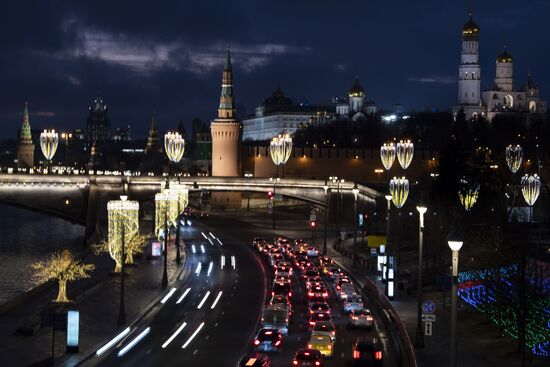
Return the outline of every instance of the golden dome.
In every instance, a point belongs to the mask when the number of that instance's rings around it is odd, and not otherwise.
[[[473,17],[473,15],[470,11],[469,15],[469,19],[468,22],[464,25],[463,30],[463,37],[466,39],[476,39],[479,33],[479,26],[474,22]]]
[[[512,63],[513,61],[513,57],[508,53],[506,49],[504,49],[503,53],[500,54],[497,58],[497,62],[500,63]]]

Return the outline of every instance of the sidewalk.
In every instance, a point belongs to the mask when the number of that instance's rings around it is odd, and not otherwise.
[[[514,352],[517,347],[517,342],[510,338],[500,336],[497,328],[487,320],[485,320],[483,315],[468,308],[461,303],[459,298],[457,334],[457,353],[459,366],[480,367],[510,367],[519,366],[519,356]],[[432,290],[424,288],[423,300],[432,300],[436,305],[436,320],[433,324],[433,335],[425,337],[426,348],[416,350],[417,361],[419,367],[445,366],[449,364],[450,322],[450,291],[445,292]],[[415,339],[417,320],[417,299],[415,294],[409,294],[404,290],[396,290],[396,294],[392,303],[404,324],[411,339]],[[354,273],[356,277],[369,277],[376,284],[380,291],[384,293],[384,285],[379,276],[368,270],[364,265],[360,264]],[[527,355],[527,366],[548,366],[548,360],[543,360]],[[347,239],[342,243],[347,252],[353,253],[353,239]],[[332,241],[329,246],[329,255],[333,257],[334,249]],[[343,256],[337,252],[336,258]],[[407,266],[412,270],[415,266]]]
[[[111,276],[110,272],[114,269],[114,261],[106,254],[97,257],[90,253],[84,261],[88,263],[93,263],[97,266],[91,278],[68,284],[68,295],[75,303],[74,307],[80,311],[80,337],[79,353],[65,357],[66,335],[64,331],[55,331],[55,351],[56,363],[71,366],[94,351],[97,346],[107,340],[119,330],[118,319],[120,278]],[[3,365],[23,366],[32,365],[50,365],[52,349],[52,327],[40,328],[40,315],[57,293],[57,284],[44,292],[34,297],[15,309],[0,316],[0,342],[2,346],[0,357]],[[149,260],[144,256],[140,259],[135,258],[136,267],[127,267],[125,282],[125,301],[126,319],[128,325],[160,292],[163,264],[162,259]],[[175,251],[170,251],[168,263],[168,274],[170,283],[181,273],[182,266],[178,267],[174,260]],[[16,335],[15,331],[22,325],[36,329],[33,336]],[[182,231],[181,241],[185,241],[190,234]],[[185,252],[183,252],[182,265],[185,258]],[[171,250],[176,250],[172,245]]]

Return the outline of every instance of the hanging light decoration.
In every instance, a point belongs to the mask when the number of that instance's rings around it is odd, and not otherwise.
[[[532,175],[524,175],[521,179],[521,184],[522,192],[524,199],[529,206],[533,206],[537,200],[540,193],[540,189],[541,183],[539,176],[536,174]]]
[[[271,140],[270,147],[270,155],[273,162],[277,166],[286,163],[290,157],[292,150],[293,145],[291,136],[288,133],[283,135],[279,135]]]
[[[412,161],[414,154],[414,144],[409,140],[401,140],[397,145],[396,152],[399,163],[403,169],[407,169],[410,165]]]
[[[165,151],[169,160],[172,162],[177,164],[182,158],[184,153],[185,147],[185,141],[179,133],[175,132],[167,132],[164,137],[164,141]]]
[[[58,133],[53,130],[44,130],[40,135],[40,146],[43,154],[47,161],[51,161],[55,154],[58,146]]]
[[[408,197],[409,191],[409,181],[405,177],[399,178],[394,177],[394,178],[390,180],[389,191],[392,197],[392,201],[396,208],[401,208],[406,202]]]
[[[509,168],[512,173],[516,173],[520,169],[523,158],[523,151],[522,147],[518,144],[519,145],[511,145],[507,146],[505,150],[506,162]]]
[[[168,189],[166,189],[161,193],[155,194],[155,233],[159,239],[164,233],[164,221],[166,220],[170,226],[175,224],[179,214],[178,211],[178,204],[179,198],[176,193],[172,192]]]
[[[458,193],[459,199],[462,205],[466,211],[470,211],[477,201],[479,194],[480,185],[464,178],[459,181],[459,188]]]
[[[174,194],[178,196],[179,206],[179,214],[183,213],[184,209],[187,207],[189,200],[189,190],[188,188],[185,184],[171,183],[170,182],[169,189],[165,189],[161,192],[165,193],[169,193]]]
[[[123,234],[126,247],[128,245],[127,241],[139,233],[139,202],[135,201],[127,200],[127,197],[121,195],[121,200],[112,200],[107,203],[108,219],[108,248],[110,256],[116,262],[115,272],[120,272],[122,264],[122,252]]]
[[[395,160],[396,156],[396,148],[393,142],[388,142],[390,143],[385,143],[381,146],[380,151],[380,156],[382,163],[384,167],[387,171],[391,168]]]

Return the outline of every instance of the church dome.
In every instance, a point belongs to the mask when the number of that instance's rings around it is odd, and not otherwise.
[[[474,21],[473,19],[473,15],[470,11],[468,22],[464,25],[463,30],[463,35],[464,39],[469,40],[471,40],[476,39],[479,33],[479,27]]]
[[[358,77],[356,77],[354,83],[350,89],[349,92],[349,96],[352,97],[364,97],[365,95],[365,91],[361,85],[360,85]]]
[[[500,63],[512,63],[513,61],[513,57],[508,53],[506,49],[504,49],[504,50],[497,58],[497,62]]]
[[[286,111],[292,108],[293,104],[294,104],[292,100],[283,93],[278,85],[276,89],[271,96],[267,98],[264,102],[265,112],[272,112],[277,111],[279,112]]]

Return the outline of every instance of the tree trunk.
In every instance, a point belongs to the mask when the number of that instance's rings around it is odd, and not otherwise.
[[[126,264],[132,264],[134,263],[133,256],[133,251],[126,249],[127,253],[126,254]]]
[[[56,301],[58,303],[68,302],[68,299],[66,293],[66,286],[67,282],[66,280],[58,279],[58,293]]]

